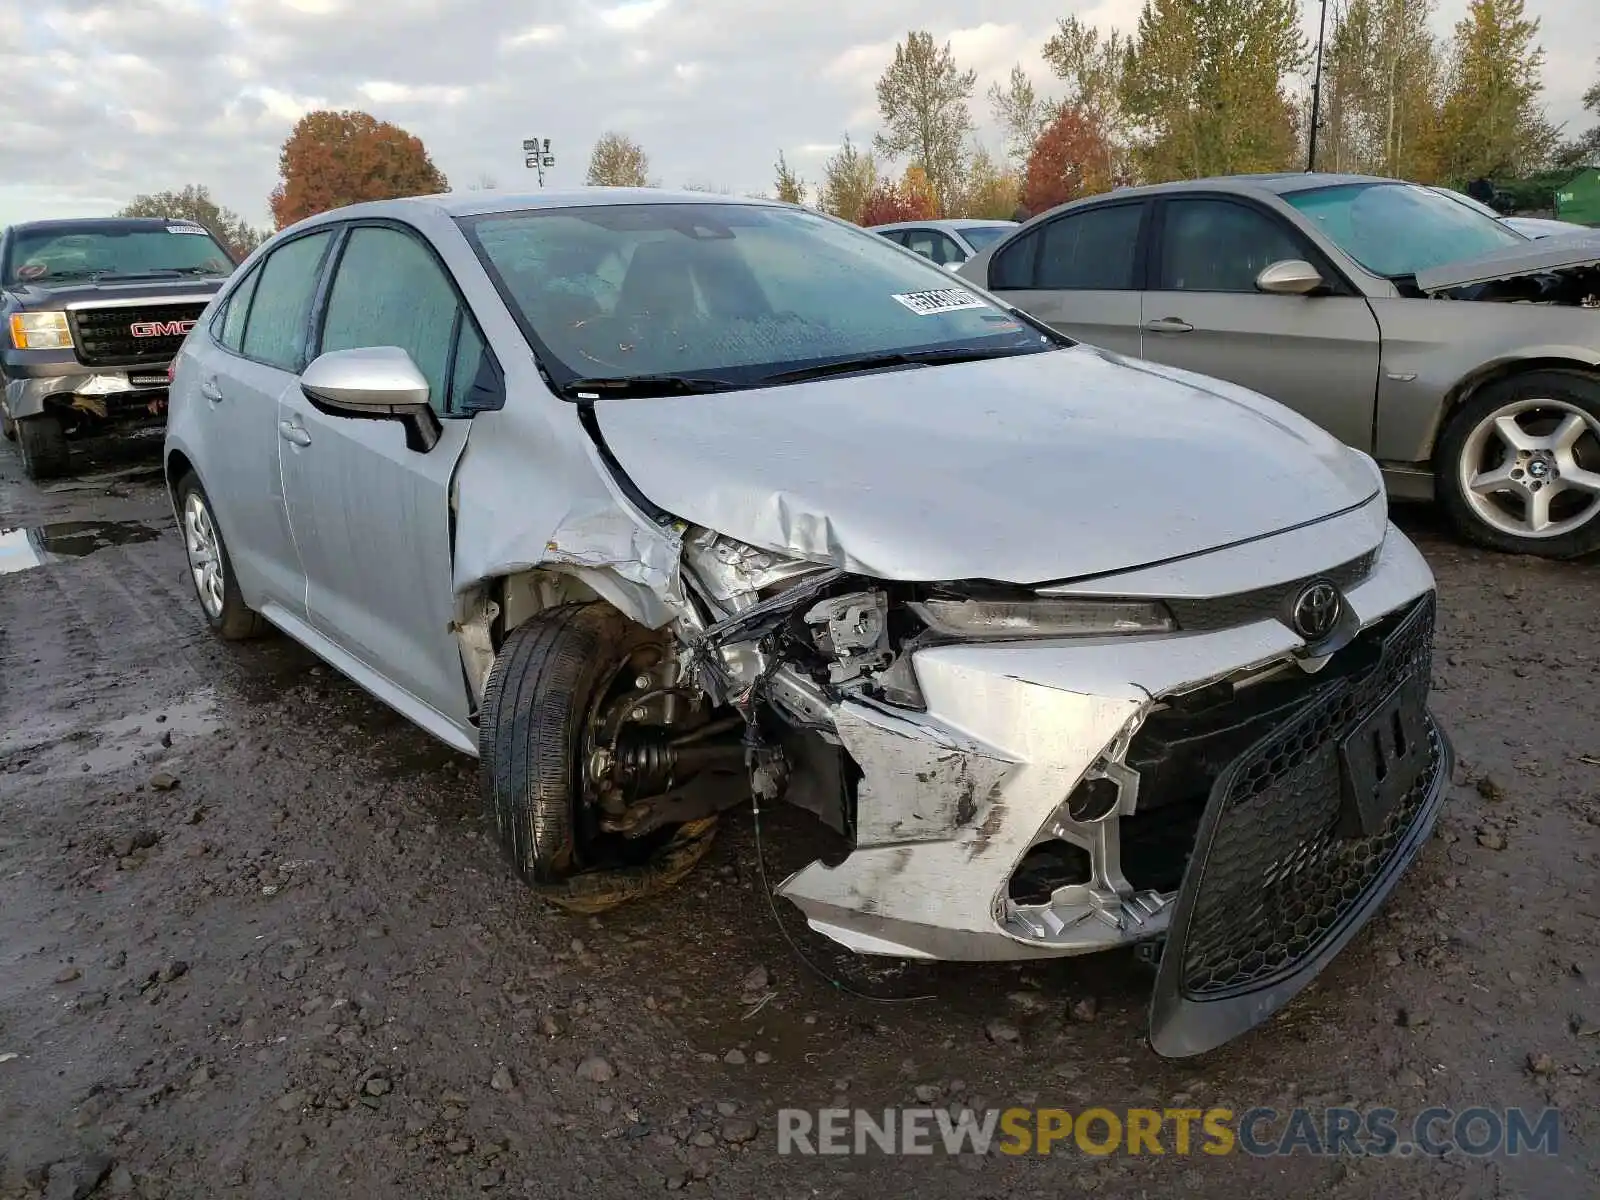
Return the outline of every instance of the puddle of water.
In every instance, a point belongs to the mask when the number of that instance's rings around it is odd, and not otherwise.
[[[28,570],[53,562],[82,557],[110,547],[148,542],[161,537],[161,530],[144,522],[126,521],[75,521],[54,523],[32,528],[0,528],[0,575]]]
[[[214,732],[225,724],[217,711],[217,698],[214,689],[206,688],[172,704],[92,726],[75,726],[68,722],[45,720],[0,734],[0,760],[21,754],[37,765],[67,759],[71,768],[90,775],[124,769],[156,754],[163,733],[170,733],[175,747],[189,739]]]
[[[175,740],[213,733],[223,725],[217,710],[215,691],[207,688],[186,699],[168,706],[105,723],[88,732],[87,737],[95,740],[95,744],[81,753],[78,760],[80,770],[93,774],[122,769],[136,763],[150,752],[155,741],[164,733],[170,733]]]

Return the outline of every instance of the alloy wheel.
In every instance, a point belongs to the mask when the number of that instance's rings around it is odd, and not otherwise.
[[[1462,493],[1476,516],[1495,530],[1519,538],[1554,538],[1575,531],[1600,515],[1600,420],[1575,404],[1555,398],[1525,398],[1508,403],[1483,418],[1466,438],[1458,465]]]
[[[185,545],[190,569],[199,598],[208,616],[213,620],[220,620],[223,612],[225,583],[219,540],[212,516],[203,497],[197,491],[189,491],[184,500],[184,523]]]

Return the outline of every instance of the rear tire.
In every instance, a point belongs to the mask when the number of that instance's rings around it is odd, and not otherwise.
[[[1600,378],[1571,370],[1530,371],[1492,383],[1473,395],[1450,419],[1439,442],[1435,463],[1439,499],[1464,537],[1497,551],[1561,559],[1577,557],[1600,549]]]
[[[13,422],[20,451],[24,472],[28,479],[37,481],[57,478],[67,473],[70,461],[70,450],[66,440],[64,427],[59,417],[47,413],[17,419]]]
[[[246,605],[240,592],[227,550],[206,494],[196,475],[190,471],[179,480],[176,490],[177,505],[191,579],[208,625],[222,639],[232,641],[260,637],[271,628],[265,619]]]

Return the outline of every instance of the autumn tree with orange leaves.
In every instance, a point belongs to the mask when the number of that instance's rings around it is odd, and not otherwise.
[[[1084,195],[1108,190],[1111,184],[1111,147],[1092,119],[1076,107],[1063,107],[1041,132],[1028,159],[1022,190],[1023,203],[1029,211],[1036,214]]]
[[[869,194],[863,206],[860,223],[864,226],[870,226],[917,220],[935,219],[939,210],[938,199],[927,176],[920,167],[913,166],[907,169],[899,182],[889,179],[881,180]]]
[[[354,203],[442,192],[448,190],[448,181],[431,160],[421,140],[401,128],[360,111],[314,111],[302,117],[283,146],[280,156],[280,181],[269,198],[277,229],[325,211]]]

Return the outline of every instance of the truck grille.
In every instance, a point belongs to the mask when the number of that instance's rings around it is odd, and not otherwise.
[[[173,359],[186,334],[159,331],[175,322],[193,323],[205,308],[205,303],[171,303],[153,302],[147,305],[75,309],[69,316],[80,362],[93,366],[164,364]]]
[[[1290,975],[1339,932],[1380,877],[1426,803],[1445,757],[1443,742],[1425,711],[1435,603],[1431,593],[1380,634],[1377,662],[1364,672],[1320,685],[1298,715],[1255,744],[1225,772],[1210,803],[1218,807],[1203,861],[1191,862],[1187,885],[1196,889],[1179,971],[1180,990],[1193,1000],[1208,1001],[1260,990]],[[1426,738],[1424,769],[1375,829],[1352,832],[1341,774],[1339,743],[1398,692],[1413,724]]]

